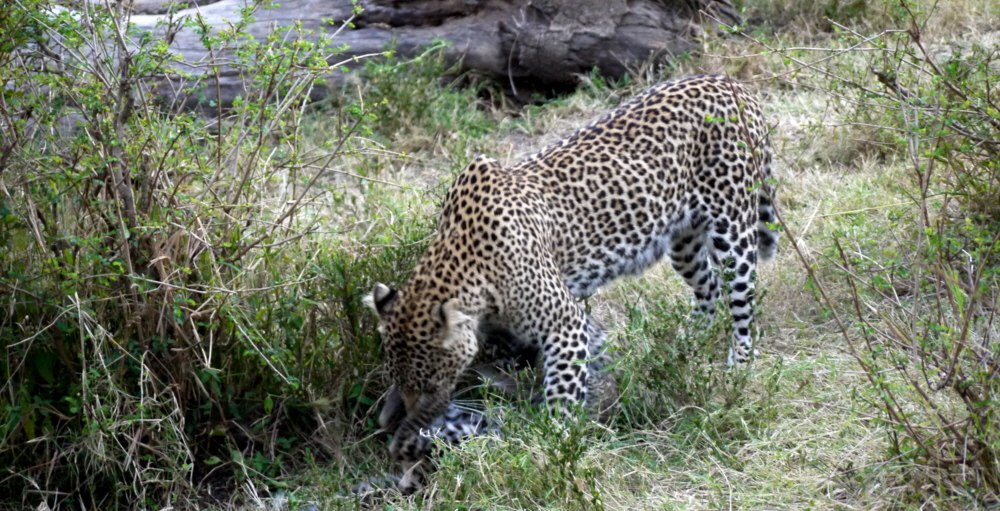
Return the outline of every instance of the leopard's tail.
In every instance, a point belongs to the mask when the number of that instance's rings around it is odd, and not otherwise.
[[[771,179],[773,160],[770,144],[765,142],[765,145],[761,160],[761,166],[763,181],[758,189],[758,211],[757,238],[758,260],[765,261],[772,259],[777,252],[779,232],[773,228],[778,220],[775,213],[774,196],[774,186]]]

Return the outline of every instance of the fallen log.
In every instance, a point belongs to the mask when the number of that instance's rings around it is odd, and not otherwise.
[[[350,0],[282,0],[280,5],[256,11],[244,31],[260,41],[277,28],[298,26],[297,36],[316,41],[325,33],[337,32],[333,44],[349,47],[330,61],[345,61],[345,65],[329,72],[327,87],[316,89],[310,94],[315,100],[338,88],[345,76],[361,64],[355,58],[377,54],[391,47],[401,56],[413,56],[439,38],[452,43],[444,55],[449,64],[460,63],[463,69],[475,70],[501,82],[516,96],[573,88],[582,76],[595,69],[607,77],[617,78],[647,62],[662,63],[693,49],[700,29],[698,22],[704,12],[738,22],[727,1],[689,0],[363,0],[358,14]],[[189,108],[217,101],[226,107],[249,87],[239,70],[225,64],[228,54],[205,48],[200,34],[189,26],[164,35],[161,21],[171,5],[155,0],[134,0],[132,22],[138,30],[149,30],[171,39],[169,49],[182,57],[176,68],[189,72],[189,77],[167,76],[158,84],[161,96],[172,104],[182,103]],[[197,5],[174,11],[174,18],[200,19],[206,26],[217,29],[237,20],[246,0],[199,1]],[[196,96],[189,91],[193,83],[207,83]]]

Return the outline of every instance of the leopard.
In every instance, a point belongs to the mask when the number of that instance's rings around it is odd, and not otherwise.
[[[744,85],[726,75],[701,75],[660,82],[566,137],[508,167],[485,155],[476,156],[455,178],[442,203],[436,231],[405,285],[397,289],[378,282],[364,301],[375,312],[388,374],[399,390],[406,412],[389,447],[390,456],[408,466],[427,456],[430,446],[419,432],[447,411],[456,382],[478,354],[477,330],[499,326],[541,352],[544,404],[556,416],[565,416],[587,399],[590,351],[585,299],[620,276],[640,274],[666,256],[675,270],[692,290],[696,313],[714,319],[718,298],[726,292],[733,331],[726,362],[742,368],[755,356],[751,331],[754,314],[757,264],[775,256],[778,243],[773,175],[774,159],[765,117],[754,94]]]

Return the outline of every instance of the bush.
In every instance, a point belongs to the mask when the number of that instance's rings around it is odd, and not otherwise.
[[[727,331],[726,319],[720,318],[714,322],[696,314],[687,302],[652,301],[645,308],[633,304],[628,306],[628,323],[625,342],[638,353],[630,354],[637,358],[630,366],[628,386],[636,385],[642,394],[638,399],[649,412],[650,405],[663,408],[656,415],[668,416],[688,407],[703,409],[721,404],[733,405],[732,399],[737,399],[745,382],[744,373],[727,371],[725,364],[727,343],[732,331]],[[716,401],[721,397],[722,403]]]
[[[161,30],[196,29],[207,49],[229,49],[228,63],[255,84],[227,110],[210,99],[206,82],[192,79],[202,109],[223,114],[214,120],[188,112],[169,112],[144,84],[151,77],[180,76],[164,42],[128,28],[128,13],[96,9],[76,13],[31,0],[0,14],[0,75],[5,77],[0,116],[5,135],[0,144],[3,191],[0,202],[0,338],[5,349],[0,364],[5,383],[0,390],[0,465],[7,467],[0,500],[16,506],[91,508],[191,506],[198,497],[227,499],[237,483],[276,485],[285,471],[317,458],[343,455],[348,438],[356,445],[374,429],[372,405],[386,383],[377,372],[379,358],[372,317],[360,312],[360,298],[376,280],[395,281],[413,266],[431,226],[420,214],[406,226],[385,221],[376,213],[411,207],[407,200],[367,202],[365,193],[327,178],[337,167],[366,158],[368,143],[354,135],[372,131],[373,115],[358,104],[344,109],[335,133],[320,144],[305,144],[301,129],[311,88],[321,86],[338,52],[329,38],[309,43],[298,26],[277,31],[265,41],[255,41],[242,31],[266,2],[253,3],[227,30],[211,30],[202,19],[166,21]]]
[[[923,28],[935,14],[918,11],[918,4],[904,0],[894,9],[900,29],[870,37],[844,32],[844,47],[865,48],[841,62],[825,64],[826,87],[851,108],[851,120],[865,132],[885,142],[883,156],[908,162],[912,181],[902,185],[916,207],[889,215],[892,242],[874,255],[845,249],[850,246],[866,246],[872,240],[854,239],[843,231],[827,254],[847,284],[849,309],[833,301],[824,280],[802,259],[827,306],[835,313],[849,350],[868,378],[870,388],[857,396],[878,410],[889,432],[889,455],[906,467],[899,475],[914,487],[914,495],[958,496],[993,506],[1000,495],[1000,428],[996,419],[1000,408],[1000,332],[994,315],[998,307],[1000,268],[1000,119],[995,87],[1000,80],[994,49],[972,42],[930,46],[923,38]],[[854,222],[866,223],[864,212]]]

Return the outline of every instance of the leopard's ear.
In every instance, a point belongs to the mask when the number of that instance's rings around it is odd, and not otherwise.
[[[458,299],[450,299],[440,306],[440,312],[444,323],[449,330],[459,327],[472,321],[472,317],[459,310]]]
[[[438,313],[443,323],[441,335],[442,343],[442,347],[449,348],[457,341],[459,341],[461,336],[460,327],[472,324],[472,330],[475,331],[475,318],[463,312],[459,308],[459,304],[457,299],[451,299],[438,306]]]
[[[376,283],[371,294],[365,296],[362,301],[367,306],[371,308],[380,316],[384,314],[396,299],[398,295],[398,291],[380,283]]]

